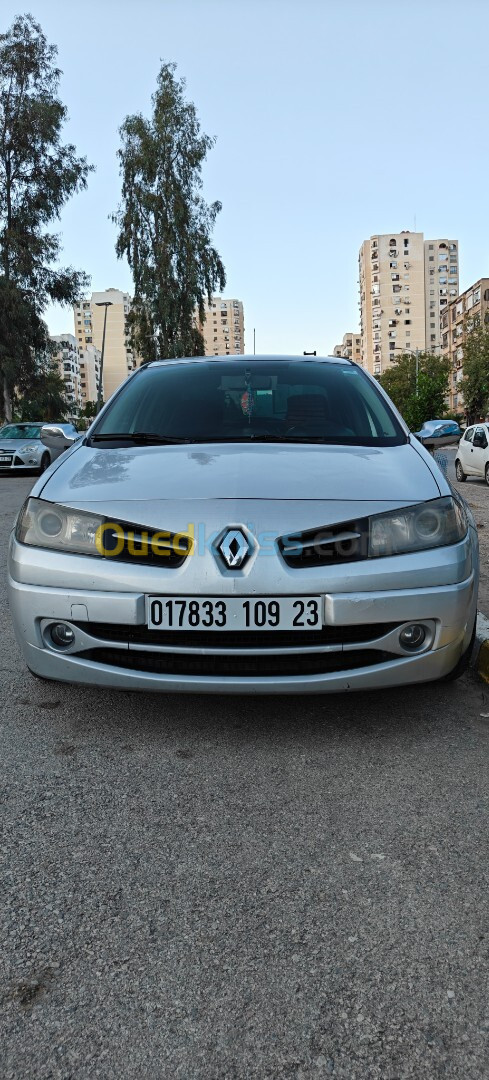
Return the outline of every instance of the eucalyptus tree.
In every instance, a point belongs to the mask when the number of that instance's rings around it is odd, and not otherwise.
[[[48,42],[40,26],[30,14],[16,18],[6,33],[0,34],[0,307],[5,314],[0,320],[0,378],[2,383],[5,415],[10,416],[13,389],[35,372],[35,354],[46,344],[48,331],[42,316],[49,302],[71,305],[88,285],[86,274],[69,267],[59,267],[60,239],[50,228],[59,217],[65,202],[76,192],[85,187],[90,167],[84,158],[78,158],[74,144],[62,142],[62,130],[68,112],[58,95],[61,72],[56,65],[57,47]]]
[[[160,69],[149,119],[140,114],[127,116],[120,129],[121,147],[118,152],[122,179],[122,201],[113,219],[118,226],[117,255],[126,256],[133,276],[134,298],[128,321],[131,344],[145,362],[159,357],[177,357],[202,354],[204,344],[201,329],[205,316],[205,300],[210,301],[213,292],[224,288],[226,279],[223,263],[212,241],[212,231],[222,204],[218,200],[208,205],[202,195],[202,166],[215,140],[202,132],[194,104],[185,99],[185,80],[175,77],[176,64],[166,63]]]

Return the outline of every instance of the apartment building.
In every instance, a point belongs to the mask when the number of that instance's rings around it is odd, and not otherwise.
[[[105,310],[107,314],[103,376],[105,401],[109,398],[137,365],[137,358],[129,347],[127,335],[127,318],[132,300],[128,294],[114,288],[110,288],[102,292],[94,292],[89,300],[80,302],[74,306],[75,330],[80,358],[89,345],[94,345],[101,353]],[[105,309],[105,303],[110,305]]]
[[[359,257],[360,314],[362,341],[362,363],[373,375],[381,375],[402,352],[423,351],[440,349],[440,314],[448,303],[458,292],[458,242],[445,239],[424,241],[424,234],[405,230],[397,233],[372,236],[361,245]]]
[[[64,382],[65,390],[65,395],[71,406],[70,418],[75,419],[78,415],[80,407],[82,403],[80,362],[77,341],[73,334],[67,333],[51,336],[50,340],[54,343],[55,348],[52,356],[57,362],[60,375]]]
[[[100,375],[101,353],[93,344],[88,344],[85,350],[81,352],[79,359],[80,367],[80,377],[81,399],[82,406],[89,402],[97,402]],[[105,401],[104,392],[103,395]]]
[[[344,334],[341,344],[334,347],[333,351],[333,355],[339,357],[345,357],[354,360],[357,364],[362,364],[362,358],[361,337],[360,333],[348,332]]]
[[[441,317],[441,345],[443,354],[450,359],[450,408],[454,411],[462,411],[464,402],[461,387],[463,376],[463,364],[464,344],[471,327],[489,324],[489,278],[482,278],[469,288],[446,305]]]
[[[205,311],[206,317],[204,323],[200,328],[204,338],[205,356],[218,355],[232,355],[244,353],[244,314],[243,303],[236,299],[228,299],[218,296],[214,296],[210,304],[205,304]]]
[[[445,309],[459,294],[459,271],[458,242],[445,239],[425,241],[425,322],[426,330],[425,337],[426,343],[425,347],[427,351],[441,350],[441,337],[440,322]]]

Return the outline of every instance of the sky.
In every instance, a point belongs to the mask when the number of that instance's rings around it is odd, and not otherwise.
[[[149,116],[160,62],[174,61],[198,113],[203,131],[217,139],[203,170],[204,198],[223,202],[213,237],[227,270],[226,296],[244,300],[246,350],[251,353],[256,330],[256,353],[329,353],[347,331],[359,329],[358,252],[361,242],[373,234],[417,228],[428,238],[446,237],[460,240],[460,290],[489,273],[487,72],[489,4],[484,0],[419,0],[175,0],[89,0],[76,4],[58,0],[31,0],[28,6],[1,0],[0,31],[4,33],[16,15],[30,11],[59,50],[60,94],[70,113],[63,134],[95,167],[86,191],[72,197],[59,221],[64,263],[88,272],[94,292],[110,287],[132,290],[129,267],[115,255],[116,227],[109,218],[119,204],[118,130],[126,115],[140,112]],[[51,333],[73,332],[72,310],[53,307],[45,315]]]

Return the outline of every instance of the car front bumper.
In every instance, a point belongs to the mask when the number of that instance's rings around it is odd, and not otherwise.
[[[236,694],[317,693],[372,689],[433,681],[450,673],[469,643],[476,615],[477,591],[477,550],[469,533],[466,539],[453,547],[382,560],[383,566],[361,563],[349,564],[347,579],[344,568],[331,568],[326,591],[324,568],[304,573],[284,571],[282,580],[259,590],[246,579],[221,578],[222,596],[237,591],[243,595],[321,594],[324,598],[324,626],[328,633],[327,641],[310,645],[306,632],[286,646],[274,644],[273,631],[259,642],[243,633],[238,644],[228,645],[225,634],[210,634],[204,643],[174,634],[171,641],[151,640],[145,629],[145,595],[157,593],[178,595],[216,595],[217,583],[204,580],[199,589],[183,584],[181,571],[164,572],[154,568],[125,565],[24,547],[12,537],[9,556],[9,601],[17,637],[29,669],[44,678],[114,689]],[[407,622],[424,622],[429,629],[427,646],[411,655],[399,645],[399,629]],[[75,643],[64,651],[56,650],[49,638],[49,623],[63,620],[74,629]]]
[[[0,477],[11,473],[28,472],[39,472],[41,468],[41,455],[34,454],[30,455],[22,455],[15,453],[11,464],[5,465],[0,464]]]

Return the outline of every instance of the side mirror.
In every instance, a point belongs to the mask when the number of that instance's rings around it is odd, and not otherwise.
[[[69,432],[65,431],[60,427],[55,425],[43,425],[40,434],[40,438],[42,443],[51,450],[60,453],[72,446],[82,435],[74,430]]]
[[[481,448],[485,448],[487,445],[487,440],[485,435],[483,431],[478,431],[474,433],[473,442],[473,446]]]

